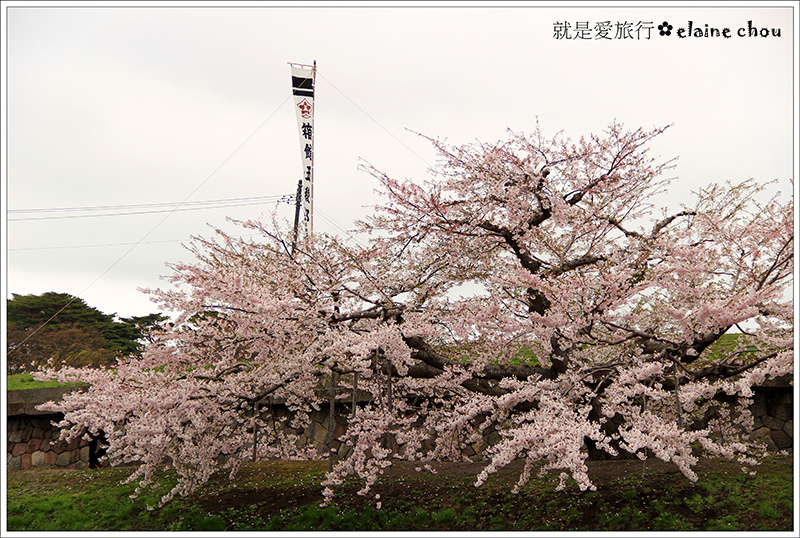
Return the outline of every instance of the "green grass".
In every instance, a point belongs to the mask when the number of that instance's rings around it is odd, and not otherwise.
[[[120,481],[130,473],[131,469],[105,469],[77,471],[29,471],[9,474],[7,496],[8,530],[34,529],[40,531],[104,531],[143,530],[168,527],[170,516],[176,513],[190,513],[189,506],[179,503],[160,510],[147,510],[169,489],[165,486],[147,490],[142,497],[134,500],[129,498],[135,486],[121,485]]]
[[[707,361],[714,361],[722,359],[729,355],[742,343],[747,343],[748,339],[746,335],[739,333],[724,334],[713,344],[707,349],[705,353]],[[744,356],[750,355],[758,351],[758,347],[752,343],[751,338],[751,344],[747,346],[743,352]]]
[[[149,510],[175,481],[174,474],[165,471],[157,478],[161,485],[145,490],[140,498],[129,499],[135,485],[119,485],[132,469],[66,470],[41,470],[9,473],[7,491],[8,531],[382,531],[403,530],[440,531],[792,531],[793,469],[791,456],[774,456],[765,461],[754,476],[741,473],[734,462],[715,462],[698,470],[699,482],[691,483],[674,470],[638,472],[622,477],[610,475],[599,481],[597,492],[581,492],[572,480],[562,492],[554,491],[557,473],[533,480],[517,494],[509,493],[516,476],[513,472],[495,474],[482,488],[474,488],[475,474],[441,472],[437,475],[406,473],[396,475],[390,492],[385,484],[378,484],[382,506],[378,509],[373,495],[362,497],[354,494],[360,485],[347,480],[330,506],[321,506],[320,483],[328,465],[324,462],[268,462],[245,466],[232,482],[222,472],[188,498],[176,498],[161,509]],[[590,462],[590,469],[610,469],[609,462]]]
[[[73,386],[82,385],[82,383],[72,383],[62,384],[57,381],[38,381],[33,378],[32,374],[28,373],[6,375],[7,389],[8,391],[14,390],[55,387],[60,386]]]
[[[746,336],[738,333],[733,333],[729,334],[724,334],[704,352],[704,361],[708,362],[718,360],[726,357],[734,351],[741,342],[745,342]],[[537,366],[541,364],[535,351],[527,348],[522,348],[517,352],[516,356],[509,361],[510,364],[515,365]],[[754,353],[759,349],[754,345],[749,345],[743,354]],[[464,360],[469,360],[466,356]]]

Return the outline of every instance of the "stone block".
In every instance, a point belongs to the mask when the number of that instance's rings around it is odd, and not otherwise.
[[[33,430],[32,437],[35,438],[42,439],[44,436],[44,432],[45,431],[40,428],[36,427]]]
[[[783,405],[793,405],[793,396],[791,392],[782,392],[776,399],[776,403]]]
[[[782,420],[777,419],[773,419],[772,424],[771,422],[770,428],[773,430],[781,430],[784,428],[785,422]]]
[[[772,416],[768,415],[764,415],[760,417],[763,425],[768,428],[772,428],[773,418]]]
[[[22,464],[21,456],[11,457],[7,464],[7,471],[18,471],[23,469]]]
[[[56,459],[55,464],[60,467],[64,467],[71,463],[70,458],[72,452],[64,452],[59,454]]]
[[[338,453],[339,457],[340,460],[346,458],[350,455],[353,450],[353,448],[344,444],[342,444],[342,445],[339,449]]]
[[[769,414],[778,419],[785,421],[789,420],[793,418],[793,411],[792,406],[788,405],[778,404],[780,405],[769,406]]]
[[[783,431],[791,438],[793,439],[793,420],[788,420],[784,425]]]
[[[45,461],[48,466],[51,466],[55,464],[58,456],[60,455],[55,452],[51,451],[47,451],[49,452],[45,452]]]
[[[53,413],[49,411],[40,411],[35,408],[39,405],[50,400],[57,402],[61,400],[64,394],[77,390],[84,390],[83,387],[76,387],[72,386],[66,387],[61,386],[47,388],[15,390],[7,392],[7,412],[8,416],[30,415],[47,416],[53,416]]]
[[[327,444],[329,433],[324,422],[321,423],[316,421],[312,421],[304,433],[311,443],[318,447]]]
[[[753,404],[750,407],[751,413],[755,416],[761,416],[767,414],[767,408],[766,397],[764,393],[755,393]]]
[[[33,438],[27,443],[26,452],[29,453],[33,453],[39,450],[43,440],[38,438]]]
[[[785,433],[781,430],[772,430],[771,435],[772,439],[775,445],[779,450],[783,450],[792,447],[793,442],[791,438]]]
[[[495,430],[495,431],[490,432],[485,438],[488,445],[493,445],[500,441],[502,438],[499,433]]]
[[[41,451],[35,451],[31,456],[31,463],[33,467],[40,468],[47,466],[46,460],[45,453]]]
[[[25,470],[32,468],[31,454],[24,454],[20,456],[22,465],[22,469]]]
[[[79,454],[79,458],[80,460],[88,463],[89,462],[90,450],[88,446],[80,449]]]
[[[347,430],[347,425],[343,423],[337,423],[335,429],[335,437],[340,438],[346,434]]]
[[[8,444],[14,443],[18,443],[23,442],[23,434],[24,430],[16,428],[9,432],[8,431],[7,440]]]
[[[27,443],[18,443],[13,446],[12,452],[11,450],[12,456],[18,456],[26,453],[27,447]]]
[[[768,449],[774,451],[778,450],[776,445],[771,436],[772,430],[766,426],[755,431],[750,434],[750,440],[766,444]]]

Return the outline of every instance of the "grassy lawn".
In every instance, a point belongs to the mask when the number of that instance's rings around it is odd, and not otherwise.
[[[32,374],[28,373],[6,375],[7,390],[15,390],[26,389],[41,388],[63,386],[58,381],[40,381],[34,380]],[[64,386],[82,385],[79,383],[69,383],[63,385]]]
[[[509,493],[519,466],[500,472],[479,489],[472,486],[479,466],[467,464],[439,464],[439,474],[416,473],[411,465],[397,465],[393,484],[381,483],[373,494],[363,498],[354,493],[361,487],[354,483],[343,485],[333,506],[321,507],[320,482],[327,467],[327,462],[267,462],[246,465],[232,482],[222,472],[188,498],[176,498],[161,509],[149,509],[174,481],[167,472],[159,478],[163,485],[145,491],[141,498],[129,499],[135,486],[118,484],[132,469],[66,470],[34,470],[8,474],[8,531],[197,531],[340,530],[569,531],[793,531],[793,465],[791,456],[772,456],[752,475],[741,473],[736,462],[704,460],[698,468],[699,481],[691,484],[672,465],[654,461],[590,462],[590,473],[599,490],[582,493],[572,481],[564,491],[555,492],[556,474],[533,480],[517,495]],[[374,493],[381,493],[381,507],[377,508]]]

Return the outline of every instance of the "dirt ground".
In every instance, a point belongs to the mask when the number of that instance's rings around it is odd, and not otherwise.
[[[397,462],[394,467],[394,479],[390,489],[384,484],[377,484],[369,496],[360,496],[355,493],[360,486],[340,486],[335,504],[343,508],[358,509],[375,504],[375,494],[381,494],[381,502],[386,510],[404,501],[423,508],[434,503],[440,507],[447,507],[449,497],[462,496],[468,491],[477,491],[472,485],[485,464],[477,463],[433,463],[437,476],[427,479],[405,479],[421,475],[415,469],[419,464],[408,462]],[[589,462],[589,476],[597,487],[596,496],[605,500],[607,506],[620,506],[624,503],[619,488],[609,487],[612,483],[626,477],[636,478],[635,484],[646,485],[654,498],[669,486],[678,497],[695,495],[697,486],[681,474],[676,465],[655,459],[649,459],[645,462],[638,460],[613,460]],[[290,510],[321,501],[321,486],[294,487],[279,494],[272,488],[229,491],[203,497],[200,502],[207,510],[217,512],[225,509],[256,505],[260,516],[266,519],[284,510]],[[502,503],[508,501],[510,485],[516,482],[522,466],[522,462],[515,462],[497,472],[483,487],[489,490],[482,494],[484,501]],[[710,469],[719,472],[741,473],[742,464],[716,460],[702,460],[693,468],[701,476]],[[529,510],[531,505],[537,502],[533,493],[518,495],[511,512]],[[565,498],[577,499],[581,495],[574,483],[560,494]],[[598,516],[588,513],[583,516],[583,524],[591,526]],[[257,472],[255,468],[242,468],[243,473]],[[709,512],[706,517],[714,516]]]
[[[356,494],[363,484],[353,479],[336,488],[335,513],[378,520],[376,495],[380,494],[381,513],[403,518],[403,530],[538,530],[558,531],[603,530],[741,530],[783,531],[792,529],[794,511],[791,485],[797,480],[793,455],[770,457],[754,469],[759,476],[751,477],[742,473],[742,465],[732,461],[701,459],[694,468],[701,480],[693,484],[672,464],[655,459],[588,461],[589,475],[598,490],[583,493],[572,480],[563,491],[555,491],[558,471],[551,471],[543,481],[534,470],[530,485],[517,495],[510,492],[521,471],[522,462],[515,462],[493,474],[482,487],[473,486],[485,463],[433,463],[436,474],[415,471],[419,463],[395,462],[392,482],[382,479],[367,496]],[[310,462],[263,461],[256,464],[244,464],[233,483],[225,472],[213,475],[210,482],[191,495],[189,502],[210,516],[221,517],[230,525],[249,525],[258,530],[271,521],[287,522],[314,512],[323,500],[321,483],[328,465],[323,461]],[[90,472],[41,469],[14,473],[27,479],[17,487],[33,493],[53,486]],[[109,470],[108,481],[124,475],[132,469]],[[343,525],[330,530],[353,530]],[[246,526],[231,530],[250,530]],[[414,518],[422,510],[424,517]]]

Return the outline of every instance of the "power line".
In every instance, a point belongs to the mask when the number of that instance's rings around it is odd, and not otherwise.
[[[76,249],[87,248],[97,248],[122,246],[141,245],[163,244],[172,243],[182,243],[191,241],[191,238],[186,238],[184,239],[174,239],[153,241],[133,242],[110,243],[100,244],[76,245],[53,246],[41,247],[31,247],[11,248],[5,249],[8,251],[27,251],[50,250]],[[247,237],[253,237],[259,234],[251,234],[239,236],[240,239]]]
[[[345,240],[346,241],[352,240],[360,246],[366,249],[366,245],[355,236],[354,233],[346,229],[330,216],[323,212],[319,208],[315,208],[315,215],[319,215],[322,219],[334,228],[346,235]]]
[[[76,208],[64,208],[17,210],[9,210],[9,212],[66,212],[75,211],[79,212],[95,210],[103,211],[118,210],[114,213],[103,213],[33,217],[8,218],[7,221],[32,221],[103,217],[110,217],[164,213],[168,213],[238,207],[257,205],[274,201],[279,202],[293,203],[295,195],[282,195],[280,196],[256,197],[236,199],[154,204],[144,204],[124,206],[103,206]],[[146,208],[148,207],[161,207],[165,209],[153,209],[138,211],[124,211],[124,209]]]
[[[8,248],[7,251],[27,251],[50,250],[75,249],[86,248],[112,247],[119,246],[128,246],[135,245],[138,243],[130,242],[125,243],[109,243],[101,244],[79,245],[50,246],[46,247],[32,247]],[[155,241],[139,242],[138,245],[171,243],[178,243],[186,241],[185,239],[175,239],[173,240],[165,240]]]
[[[317,74],[327,82],[346,99],[354,106],[371,120],[393,138],[402,145],[423,162],[430,168],[432,168],[431,164],[396,136],[362,108],[337,87],[318,70],[317,69]]]
[[[235,203],[243,201],[277,199],[281,199],[287,197],[293,198],[294,195],[272,195],[260,197],[248,197],[208,200],[201,201],[181,202],[168,202],[139,204],[92,206],[72,207],[48,208],[8,209],[7,213],[28,213],[51,212],[101,211],[108,210],[120,210],[137,208],[161,207],[199,205],[217,203]]]
[[[6,248],[6,250],[10,252],[52,250],[62,250],[92,248],[117,247],[121,246],[142,245],[148,245],[174,243],[181,243],[191,240],[188,238],[184,239],[174,239],[153,241],[131,242],[108,243],[98,244],[74,245],[68,245],[37,247]],[[341,233],[346,235],[345,240],[351,240],[363,247],[367,246],[356,237],[352,231],[348,230],[329,215],[317,208],[317,212],[321,219]],[[253,237],[259,234],[240,235],[239,238]]]

